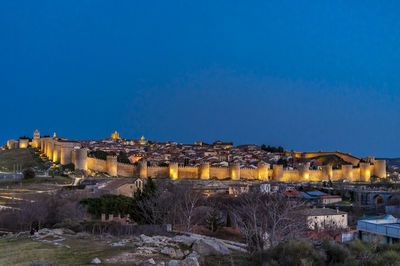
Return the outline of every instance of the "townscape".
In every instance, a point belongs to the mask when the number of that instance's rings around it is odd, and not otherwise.
[[[400,74],[400,1],[230,1],[145,1],[129,0],[21,1],[0,1],[0,124],[0,265],[31,266],[120,265],[153,266],[400,266]]]
[[[134,263],[140,265],[197,265],[219,263],[257,264],[259,259],[256,254],[262,254],[278,264],[295,263],[298,257],[281,257],[273,254],[281,248],[294,248],[298,245],[307,245],[312,250],[319,241],[330,241],[324,253],[343,246],[364,245],[367,250],[370,243],[396,244],[399,240],[400,194],[398,168],[389,161],[372,157],[361,158],[340,151],[296,152],[266,145],[235,145],[231,142],[216,141],[211,144],[200,142],[190,144],[150,141],[143,137],[138,140],[121,138],[116,130],[109,138],[98,140],[71,140],[55,135],[42,137],[36,129],[32,137],[23,136],[15,140],[9,140],[1,152],[10,158],[25,155],[28,159],[16,159],[7,163],[0,161],[2,169],[0,223],[4,241],[23,241],[30,240],[70,250],[78,238],[101,243],[111,250],[123,247],[107,255],[97,254],[81,263]],[[302,258],[313,263],[324,261],[328,263],[351,261],[359,263],[361,258],[347,252],[342,258]],[[108,242],[98,239],[105,235],[109,236]]]

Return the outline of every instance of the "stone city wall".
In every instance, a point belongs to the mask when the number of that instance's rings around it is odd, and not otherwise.
[[[138,170],[137,172],[137,168],[135,165],[123,163],[118,162],[117,165],[117,175],[123,177],[129,177],[138,176],[139,174]]]
[[[230,177],[229,170],[229,168],[225,167],[210,167],[210,169],[209,174],[211,179],[216,179],[220,180],[225,179]]]
[[[240,178],[242,179],[253,180],[257,180],[258,178],[258,169],[248,168],[241,168],[240,171]]]
[[[283,169],[283,165],[271,165],[260,162],[257,168],[240,168],[239,163],[232,163],[227,167],[210,167],[209,162],[204,162],[200,166],[192,167],[180,166],[172,161],[168,167],[157,167],[148,166],[146,161],[140,161],[138,166],[131,164],[119,163],[116,156],[107,156],[107,160],[103,160],[87,157],[88,150],[80,147],[79,143],[65,140],[60,141],[55,138],[42,138],[36,142],[40,147],[41,151],[55,162],[59,161],[62,165],[73,163],[76,169],[90,170],[108,173],[111,176],[153,178],[194,179],[216,179],[220,180],[224,179],[241,180],[239,179],[252,180],[270,180],[288,182],[300,182],[330,180],[335,181],[342,179],[346,179],[352,181],[361,181],[368,182],[371,176],[375,175],[382,178],[386,177],[386,160],[375,160],[371,163],[360,162],[358,168],[351,165],[342,165],[341,169],[334,169],[330,166],[323,166],[318,170],[310,170],[310,163],[299,166],[299,169],[293,170]],[[353,158],[353,156],[341,153],[343,157],[348,156]]]
[[[88,157],[87,160],[87,168],[90,170],[101,172],[107,172],[107,169],[106,160],[104,160]]]
[[[198,179],[199,177],[199,167],[191,167],[185,166],[187,167],[178,167],[178,178],[181,179]]]
[[[156,178],[169,177],[169,167],[148,167],[147,170],[147,176],[149,177]]]

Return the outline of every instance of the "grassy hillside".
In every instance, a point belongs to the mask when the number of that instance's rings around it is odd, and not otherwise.
[[[0,151],[0,171],[13,171],[14,164],[15,165],[22,165],[22,168],[36,167],[41,168],[43,164],[42,161],[38,155],[35,155],[35,151],[32,149],[13,149],[11,150],[4,150]]]
[[[58,247],[53,245],[54,244],[43,243],[29,239],[22,239],[12,240],[5,238],[0,239],[0,265],[27,265],[32,262],[37,261],[57,263],[59,265],[90,265],[90,261],[95,257],[103,258],[118,254],[122,251],[129,251],[130,247],[109,247],[108,243],[104,240],[82,239],[75,239],[69,238],[61,244],[69,246]]]
[[[72,184],[73,179],[65,177],[45,178],[37,177],[33,179],[27,179],[8,181],[4,181],[0,182],[0,205],[13,206],[12,197],[13,197],[17,200],[23,199],[28,200],[35,200],[36,195],[43,193],[50,193],[61,188],[63,185]]]

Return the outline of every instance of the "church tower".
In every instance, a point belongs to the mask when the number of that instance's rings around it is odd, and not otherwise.
[[[40,133],[38,129],[37,128],[34,132],[33,137],[35,139],[39,139],[40,137]]]

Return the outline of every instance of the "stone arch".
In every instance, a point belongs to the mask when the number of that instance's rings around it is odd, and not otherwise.
[[[378,194],[374,196],[374,200],[375,206],[380,206],[384,205],[385,201],[384,202],[384,197]]]

